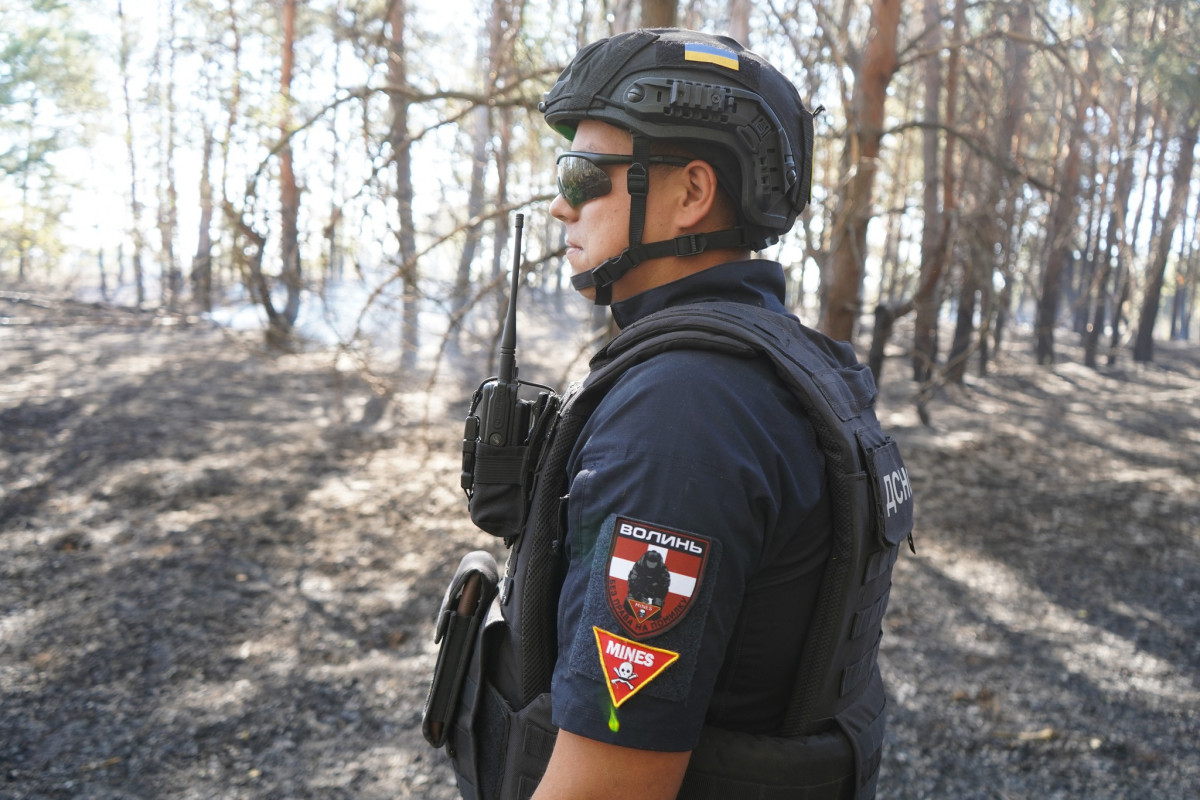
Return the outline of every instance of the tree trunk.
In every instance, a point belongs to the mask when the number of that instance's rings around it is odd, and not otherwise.
[[[1132,292],[1131,279],[1132,265],[1127,263],[1122,267],[1122,261],[1118,261],[1117,289],[1113,304],[1113,317],[1109,350],[1106,360],[1106,365],[1110,367],[1116,365],[1121,339],[1121,329],[1124,318],[1124,311],[1125,305],[1129,300]]]
[[[488,163],[488,147],[492,136],[491,111],[487,106],[480,105],[472,113],[474,124],[472,132],[473,150],[467,206],[467,226],[463,248],[460,254],[451,303],[451,320],[459,320],[466,306],[471,284],[471,267],[477,254],[483,228],[481,218],[485,205],[485,176]],[[450,343],[456,348],[461,328],[457,323],[450,332]]]
[[[1096,369],[1099,343],[1106,321],[1108,306],[1115,301],[1116,291],[1109,291],[1109,285],[1114,272],[1113,265],[1114,259],[1119,263],[1124,251],[1125,226],[1133,186],[1134,158],[1120,158],[1114,185],[1112,205],[1107,219],[1105,236],[1097,255],[1098,273],[1096,278],[1097,290],[1095,294],[1090,324],[1084,338],[1084,364]],[[1132,131],[1128,145],[1124,144],[1118,135],[1114,134],[1113,149],[1119,151],[1140,140],[1145,111],[1140,86],[1135,89],[1136,95],[1132,102]]]
[[[730,0],[729,7],[730,20],[729,31],[730,36],[746,47],[751,47],[750,36],[750,22],[751,0]]]
[[[143,307],[145,302],[145,284],[142,258],[145,245],[141,224],[142,208],[138,196],[137,158],[133,138],[134,125],[133,124],[129,61],[132,48],[131,36],[123,9],[123,0],[118,0],[117,9],[121,37],[120,58],[125,126],[124,136],[130,171],[130,195],[132,255],[132,267],[137,308]]]
[[[291,133],[292,80],[294,67],[295,31],[297,0],[282,0],[282,32],[280,98],[282,109],[279,127],[281,139],[284,143],[279,153],[280,169],[281,280],[286,290],[286,302],[280,318],[287,328],[278,332],[285,338],[290,336],[298,316],[302,289],[302,278],[298,224],[301,199],[294,172],[292,147],[288,138]]]
[[[903,214],[900,210],[907,206],[911,180],[909,172],[914,160],[912,156],[913,143],[911,137],[903,137],[897,141],[896,166],[888,185],[889,193],[885,200],[886,215],[882,221],[886,226],[878,294],[879,302],[894,306],[911,293],[908,288],[909,275],[906,262],[902,263],[901,250],[909,243]],[[904,107],[916,107],[915,84],[910,84],[906,89],[905,96],[898,98]]]
[[[1153,330],[1158,314],[1166,268],[1176,227],[1188,201],[1200,120],[1200,106],[1193,106],[1185,131],[1179,138],[1180,152],[1171,176],[1173,184],[1170,199],[1160,231],[1155,256],[1147,266],[1146,287],[1141,308],[1133,355],[1135,362],[1149,362],[1153,360]]]
[[[472,111],[473,127],[471,131],[473,150],[467,210],[468,221],[479,220],[467,228],[464,246],[460,255],[452,302],[452,320],[460,319],[470,293],[472,265],[477,255],[484,228],[481,220],[486,204],[486,173],[489,161],[489,151],[494,132],[493,109],[482,105]],[[513,10],[505,0],[493,0],[490,13],[484,31],[487,51],[479,53],[479,61],[487,65],[484,81],[487,93],[496,91],[510,71],[511,40],[507,34],[515,28],[512,24]],[[456,347],[460,328],[456,325],[452,332],[451,344]],[[506,192],[506,187],[501,185],[500,192]]]
[[[672,27],[676,26],[677,12],[677,0],[642,0],[641,26],[645,28]]]
[[[287,329],[273,303],[269,282],[262,269],[265,252],[266,236],[256,230],[242,217],[237,217],[233,208],[227,206],[226,215],[234,224],[234,253],[243,274],[243,279],[254,301],[263,308],[267,318],[267,327],[265,337],[267,345],[275,349],[287,349],[291,344],[291,337],[279,338]]]
[[[959,289],[955,329],[945,370],[947,379],[950,383],[960,384],[965,376],[967,360],[970,353],[979,284],[977,259],[972,254],[963,260],[961,282]]]
[[[332,112],[329,122],[329,134],[331,138],[330,159],[329,216],[322,233],[327,245],[326,257],[320,277],[320,295],[323,301],[328,297],[328,287],[330,283],[340,283],[343,273],[343,251],[340,245],[340,234],[342,218],[342,160],[343,149],[342,130],[340,126],[341,107]],[[342,73],[341,68],[343,42],[335,36],[331,66],[333,85],[342,85]],[[339,24],[340,4],[336,3],[328,8],[330,28],[336,29]]]
[[[995,226],[993,230],[995,247],[983,257],[994,267],[982,287],[984,302],[983,320],[985,329],[980,336],[979,375],[985,375],[991,352],[999,352],[1010,308],[1013,278],[1013,233],[1016,214],[1016,194],[1007,167],[1017,160],[1021,122],[1028,110],[1028,96],[1032,15],[1031,0],[1023,0],[1015,8],[1009,23],[1012,35],[1006,43],[1005,72],[1006,83],[1004,112],[997,131],[996,150],[1005,160],[1005,166],[994,168],[992,198],[994,213],[989,216]],[[1004,283],[998,295],[993,291],[992,282],[998,273]],[[992,347],[989,351],[987,328],[990,324]]]
[[[896,43],[901,0],[873,0],[871,29],[862,67],[855,85],[852,104],[853,118],[849,127],[846,146],[853,172],[835,217],[833,233],[831,279],[825,313],[819,327],[834,339],[849,340],[852,336],[861,304],[861,286],[865,260],[867,226],[872,218],[871,203],[883,131],[884,113],[888,86],[897,68]]]
[[[241,60],[242,48],[241,40],[242,36],[236,6],[236,0],[228,0],[226,17],[228,22],[227,28],[230,45],[230,86],[224,135],[221,139],[221,186],[218,192],[226,224],[235,240],[238,235],[240,217],[234,213],[228,199],[232,196],[234,189],[229,185],[230,173],[230,158],[239,117],[242,85]],[[245,271],[237,250],[233,248],[231,254],[231,266],[245,281]]]
[[[1200,209],[1194,209],[1189,213],[1185,213],[1182,223],[1183,227],[1180,250],[1176,271],[1176,278],[1172,302],[1171,340],[1187,341],[1189,332],[1189,322],[1191,311],[1190,300],[1194,283],[1197,264],[1196,233]],[[1191,220],[1191,231],[1188,230],[1188,220]]]
[[[214,210],[214,199],[211,178],[211,164],[214,148],[214,134],[211,127],[206,127],[204,134],[204,142],[200,184],[200,217],[196,253],[193,258],[190,272],[192,295],[192,301],[199,310],[206,312],[212,312],[212,246],[211,229]]]
[[[1193,239],[1190,245],[1186,275],[1182,289],[1184,295],[1180,323],[1180,340],[1187,341],[1191,336],[1191,323],[1200,293],[1200,239],[1197,235],[1196,226],[1193,226]]]
[[[955,260],[960,275],[955,324],[944,373],[949,383],[961,384],[966,373],[967,363],[973,347],[978,296],[983,280],[992,267],[992,242],[995,238],[994,208],[996,177],[981,160],[969,155],[957,169],[959,182],[965,187],[979,186],[975,199],[976,209],[962,227],[972,233],[966,236],[960,253]],[[988,121],[986,111],[974,104],[964,103],[964,109],[975,117],[956,124],[957,113],[948,115],[951,125],[963,128],[975,127],[977,139],[984,140]],[[965,17],[966,4],[960,0],[955,6],[954,27],[956,40],[960,39],[967,28]],[[951,60],[953,95],[957,97],[957,80],[960,70],[961,48],[956,47]],[[947,249],[948,257],[955,252]]]
[[[1037,363],[1044,365],[1054,361],[1054,334],[1062,291],[1063,278],[1069,268],[1074,250],[1082,157],[1087,136],[1086,120],[1089,109],[1093,106],[1098,88],[1098,68],[1091,43],[1087,49],[1083,83],[1078,89],[1070,133],[1065,144],[1066,150],[1059,182],[1060,191],[1055,206],[1048,235],[1048,252],[1042,277],[1040,298],[1037,307],[1035,326],[1036,343],[1035,348]]]
[[[1149,117],[1151,146],[1146,147],[1146,165],[1137,210],[1129,219],[1130,228],[1126,235],[1126,242],[1117,244],[1121,251],[1117,264],[1118,271],[1116,282],[1118,286],[1112,312],[1113,317],[1109,350],[1105,364],[1110,367],[1116,364],[1121,348],[1122,330],[1126,317],[1126,306],[1133,294],[1133,267],[1134,257],[1133,244],[1141,239],[1141,229],[1146,207],[1151,174],[1156,175],[1160,182],[1165,172],[1165,157],[1169,135],[1170,121],[1161,97],[1157,97]],[[1153,240],[1157,224],[1158,204],[1162,191],[1155,191],[1155,210],[1152,215],[1149,239]]]
[[[419,347],[419,271],[417,261],[413,202],[414,192],[412,181],[411,143],[408,134],[408,115],[410,102],[402,94],[408,87],[406,63],[405,34],[407,11],[407,0],[392,0],[388,10],[389,36],[389,82],[393,90],[390,96],[391,124],[388,138],[395,162],[396,187],[395,192],[398,207],[397,234],[402,284],[403,311],[401,325],[400,350],[400,368],[408,372],[416,367]]]
[[[1090,316],[1090,303],[1096,291],[1095,283],[1097,275],[1096,251],[1100,237],[1098,220],[1107,210],[1108,195],[1106,179],[1111,177],[1112,169],[1107,169],[1108,175],[1103,183],[1096,181],[1102,170],[1099,160],[1099,143],[1095,141],[1091,149],[1091,158],[1087,166],[1086,188],[1081,188],[1081,194],[1086,192],[1087,217],[1083,227],[1085,239],[1080,251],[1080,258],[1075,261],[1076,268],[1069,284],[1070,290],[1068,305],[1072,314],[1071,329],[1083,339]]]
[[[1175,341],[1180,339],[1179,331],[1185,310],[1184,300],[1185,296],[1184,288],[1185,282],[1185,275],[1181,272],[1177,271],[1172,292],[1169,319],[1169,341]],[[103,260],[102,250],[99,257],[99,264],[102,296],[107,300],[107,295],[104,281]],[[1184,263],[1183,259],[1186,255],[1186,250],[1180,254],[1179,270],[1183,267]]]
[[[882,372],[885,361],[885,348],[892,334],[897,316],[897,311],[880,302],[876,307],[872,339],[868,355],[868,366],[877,385],[881,384]]]
[[[947,234],[938,198],[941,187],[938,158],[942,77],[940,53],[942,42],[939,0],[923,0],[923,25],[928,34],[928,48],[931,53],[924,64],[924,85],[925,91],[924,114],[925,127],[922,134],[923,178],[923,225],[921,246],[920,287],[914,299],[916,316],[912,354],[912,371],[915,382],[926,382],[931,376],[936,354],[936,341],[938,306],[938,293],[945,262],[942,244]]]
[[[177,14],[174,0],[167,3],[168,17],[166,51],[166,77],[163,89],[165,101],[162,144],[162,173],[160,177],[160,205],[158,222],[162,251],[162,272],[161,301],[169,309],[177,309],[182,285],[182,277],[178,262],[175,244],[178,222],[178,194],[175,170],[176,139],[175,73]]]

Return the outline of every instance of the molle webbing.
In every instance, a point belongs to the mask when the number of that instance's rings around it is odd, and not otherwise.
[[[577,436],[588,414],[580,414],[568,397],[552,432],[553,437],[543,464],[537,471],[529,523],[512,553],[509,566],[519,598],[515,608],[508,604],[504,607],[505,618],[512,629],[512,638],[518,651],[518,697],[513,699],[519,709],[541,693],[548,692],[557,653],[556,608],[561,581],[561,564],[555,545],[559,524],[561,499],[566,493],[566,464]]]

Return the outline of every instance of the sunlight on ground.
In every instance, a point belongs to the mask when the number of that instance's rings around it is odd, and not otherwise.
[[[966,589],[973,600],[972,607],[1010,631],[1035,638],[1062,666],[1064,671],[1078,674],[1111,696],[1121,696],[1133,691],[1158,701],[1150,705],[1200,705],[1200,689],[1194,675],[1181,674],[1175,666],[1140,649],[1135,642],[1089,622],[1085,611],[1065,607],[1055,602],[1003,564],[945,550],[933,545],[925,551],[928,566]],[[1017,610],[1031,603],[1043,611],[1034,619]],[[1146,609],[1135,609],[1125,604],[1125,608],[1136,619],[1146,619]]]

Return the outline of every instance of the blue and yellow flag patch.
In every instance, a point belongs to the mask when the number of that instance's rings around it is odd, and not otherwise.
[[[688,43],[685,47],[684,57],[686,61],[704,62],[713,64],[737,71],[739,67],[739,62],[737,54],[729,50],[704,44]]]

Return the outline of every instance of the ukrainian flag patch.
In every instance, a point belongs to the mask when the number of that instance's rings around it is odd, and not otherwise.
[[[687,43],[684,49],[684,55],[685,61],[691,61],[715,64],[735,71],[739,69],[739,61],[736,53],[719,47],[695,43]]]

